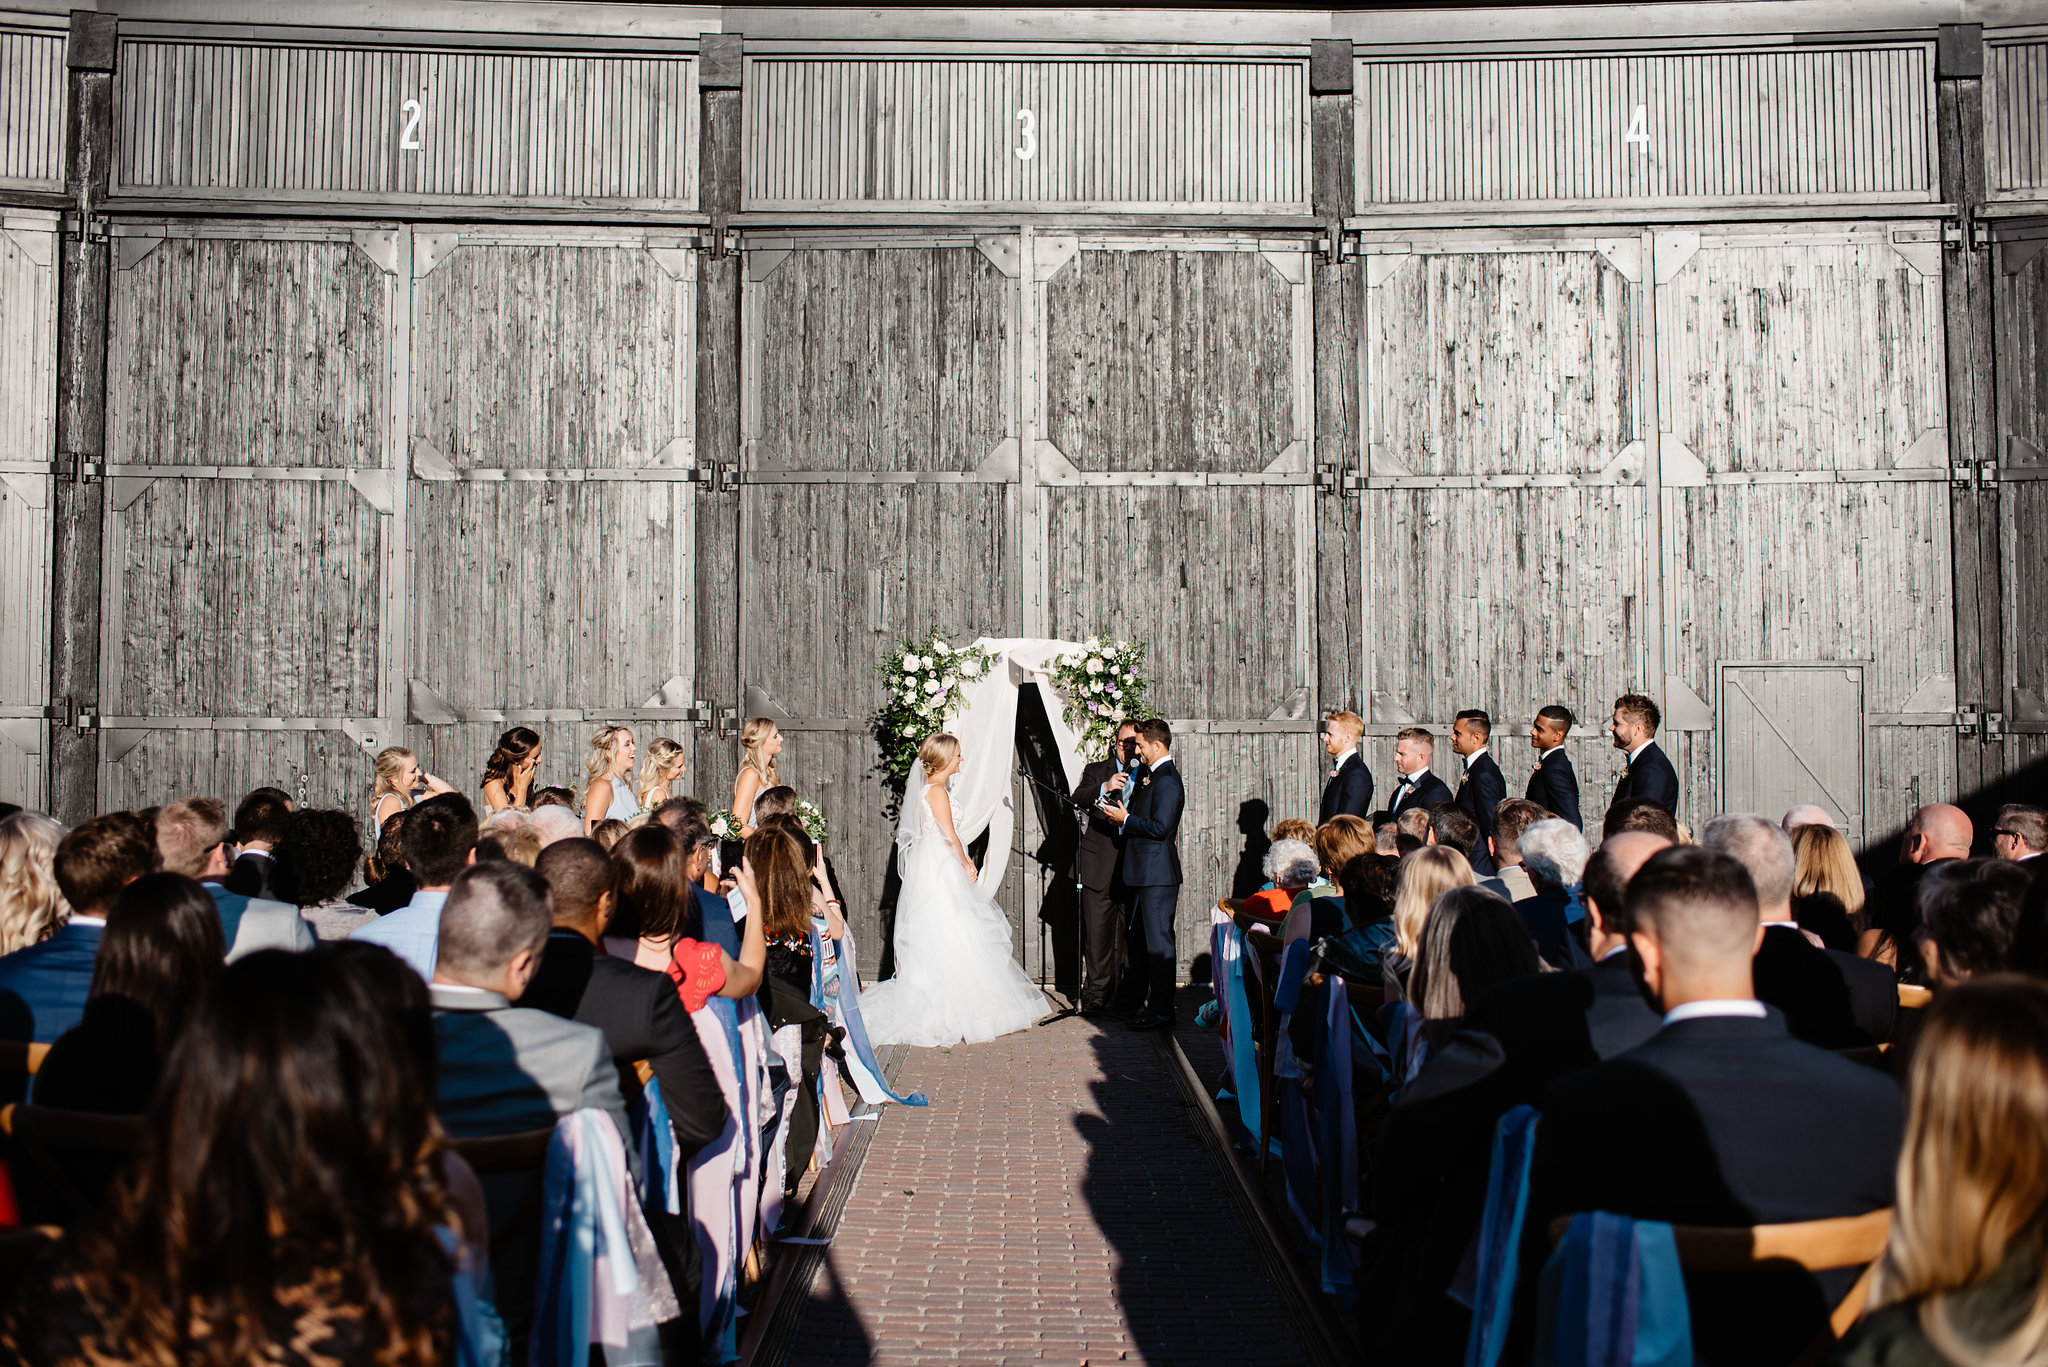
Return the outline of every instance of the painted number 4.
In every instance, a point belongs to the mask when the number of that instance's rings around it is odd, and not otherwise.
[[[422,105],[418,99],[406,99],[401,106],[401,113],[408,116],[401,132],[400,149],[405,150],[421,150],[422,144],[419,139],[418,132],[422,116]]]
[[[1020,126],[1019,133],[1021,145],[1014,149],[1017,158],[1022,161],[1028,161],[1034,158],[1037,147],[1036,122],[1034,111],[1028,108],[1018,110],[1015,117]]]
[[[1637,104],[1624,135],[1625,143],[1638,144],[1647,152],[1651,140],[1646,128],[1646,106]]]

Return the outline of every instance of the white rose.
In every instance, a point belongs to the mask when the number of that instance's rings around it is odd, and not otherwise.
[[[924,684],[924,689],[927,694],[937,694],[941,689],[941,684],[935,679],[927,679]]]
[[[907,738],[915,736],[916,732],[916,727],[907,725],[902,728],[902,735]]]
[[[951,653],[951,649],[945,642],[939,642],[935,644],[935,653],[943,656]]]
[[[1096,648],[1099,644],[1099,637],[1091,634],[1086,640],[1085,644],[1091,649]]]
[[[905,674],[911,674],[918,671],[918,657],[913,654],[907,654],[904,659],[903,666]]]
[[[1091,657],[1087,660],[1086,665],[1087,672],[1091,674],[1097,674],[1101,672],[1102,668],[1102,661],[1098,658]]]
[[[943,681],[943,685],[945,689],[950,690],[957,685],[957,679],[955,675],[948,674]]]

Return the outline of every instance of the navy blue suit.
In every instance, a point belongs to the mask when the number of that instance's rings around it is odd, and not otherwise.
[[[1178,828],[1185,808],[1185,790],[1176,764],[1169,755],[1156,766],[1139,768],[1126,809],[1119,869],[1143,928],[1148,962],[1148,995],[1145,1014],[1173,1015],[1176,960],[1174,926],[1182,874],[1177,845]]]
[[[1573,826],[1583,829],[1578,784],[1574,768],[1561,746],[1542,758],[1529,779],[1525,792],[1525,798],[1536,803]]]
[[[1475,871],[1485,875],[1498,872],[1486,841],[1495,835],[1498,804],[1507,796],[1504,776],[1489,752],[1481,752],[1471,758],[1454,801],[1479,827],[1479,837],[1474,846],[1471,862]]]
[[[103,926],[66,924],[49,939],[28,946],[0,958],[0,1037],[33,1042],[51,1043],[82,1020]]]
[[[1617,785],[1613,800],[1618,802],[1626,798],[1649,798],[1674,816],[1679,787],[1675,768],[1655,741],[1650,741],[1628,766]]]
[[[1426,769],[1412,780],[1412,787],[1407,779],[1394,790],[1393,803],[1387,814],[1390,820],[1413,808],[1425,808],[1454,801],[1450,789],[1433,771]]]
[[[1373,777],[1360,754],[1355,751],[1346,758],[1326,784],[1321,800],[1318,825],[1325,824],[1337,815],[1346,814],[1369,819],[1374,788]]]

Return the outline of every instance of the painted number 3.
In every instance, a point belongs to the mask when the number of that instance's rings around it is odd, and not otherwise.
[[[1019,134],[1021,145],[1015,148],[1015,154],[1019,160],[1026,161],[1033,159],[1037,148],[1036,123],[1034,110],[1028,109],[1020,109],[1015,116],[1020,127]]]
[[[402,150],[419,150],[423,147],[418,135],[422,114],[422,105],[418,99],[406,99],[401,106],[401,113],[408,116],[401,133],[400,146]]]

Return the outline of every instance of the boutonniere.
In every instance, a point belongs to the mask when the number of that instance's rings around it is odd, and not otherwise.
[[[1150,786],[1152,779],[1148,776],[1141,780],[1141,786]]]

